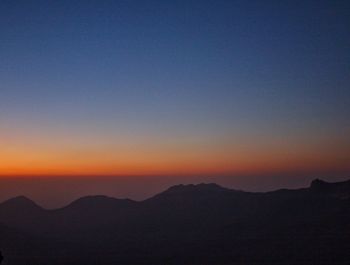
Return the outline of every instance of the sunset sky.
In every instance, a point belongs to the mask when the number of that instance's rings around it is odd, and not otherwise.
[[[120,176],[132,178],[150,176],[177,176],[181,179],[202,176],[208,177],[262,176],[277,175],[289,179],[296,175],[326,175],[330,177],[350,176],[350,4],[346,1],[110,1],[63,1],[2,0],[0,4],[0,173],[3,179],[23,177],[48,177]]]

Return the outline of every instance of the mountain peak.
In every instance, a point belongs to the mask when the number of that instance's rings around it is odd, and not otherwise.
[[[349,198],[350,194],[350,180],[339,182],[335,182],[331,183],[318,179],[316,179],[311,182],[310,188],[312,192],[313,191],[319,193],[323,193],[337,197],[342,198]]]
[[[9,199],[6,201],[4,202],[10,203],[14,203],[29,204],[36,204],[32,200],[24,196],[19,196]]]
[[[220,191],[227,190],[227,189],[222,187],[217,184],[213,183],[201,183],[199,184],[188,184],[186,185],[182,184],[173,186],[166,190],[165,192],[179,192],[198,191]]]
[[[12,198],[2,203],[2,205],[9,207],[18,207],[22,208],[43,209],[35,203],[35,202],[28,198],[24,196],[18,196],[13,198]]]
[[[74,201],[65,207],[64,208],[84,209],[95,208],[116,207],[124,205],[128,205],[133,202],[132,200],[128,199],[119,199],[102,195],[90,195],[92,196],[88,196],[82,197]]]
[[[330,183],[327,182],[317,178],[318,179],[314,179],[311,183],[310,188],[313,189],[322,189],[328,186]]]
[[[198,184],[181,184],[173,186],[158,195],[172,195],[187,194],[194,193],[194,194],[206,192],[204,193],[212,193],[230,191],[229,189],[225,188],[222,187],[217,184],[213,183],[202,183]]]
[[[210,200],[215,201],[215,199],[224,197],[229,194],[232,194],[233,190],[222,187],[214,183],[202,183],[198,184],[181,184],[169,187],[168,189],[146,200],[148,202],[157,201],[159,198],[161,202],[174,200],[177,202],[191,201],[204,200]]]

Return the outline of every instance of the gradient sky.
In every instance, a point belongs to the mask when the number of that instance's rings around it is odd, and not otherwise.
[[[321,174],[336,177],[350,176],[350,3],[346,1],[112,1],[63,1],[1,0],[0,8],[0,173],[3,177],[28,176],[130,176],[139,175],[156,176],[218,176],[271,175],[290,176],[294,174],[311,175]]]

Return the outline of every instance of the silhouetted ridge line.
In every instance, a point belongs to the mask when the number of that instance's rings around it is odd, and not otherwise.
[[[326,188],[343,187],[347,186],[350,187],[350,180],[343,181],[339,182],[327,182],[323,180],[319,179],[316,179],[311,182],[310,188],[318,189],[319,188]]]
[[[134,203],[134,201],[129,199],[120,199],[102,195],[93,195],[91,196],[85,196],[78,199],[74,201],[65,207],[67,207],[94,206],[98,206],[104,204],[125,204]]]
[[[223,187],[217,184],[213,183],[205,184],[207,183],[201,183],[199,184],[186,184],[188,185],[181,184],[173,186],[169,188],[163,192],[161,193],[185,192],[202,191],[233,191],[231,190]]]
[[[17,197],[0,204],[0,245],[10,265],[25,265],[34,258],[33,264],[42,265],[60,265],[95,264],[112,265],[116,264],[131,265],[152,265],[175,264],[196,265],[277,264],[281,265],[298,264],[335,264],[348,265],[350,261],[350,234],[345,231],[350,231],[350,181],[331,183],[315,179],[308,188],[257,193],[232,190],[224,188],[216,184],[176,185],[146,200],[138,202],[125,199],[117,199],[105,196],[91,196],[83,197],[62,208],[54,210],[42,210],[26,197]]]
[[[18,196],[13,198],[12,198],[5,201],[0,204],[3,207],[12,207],[12,206],[29,208],[38,209],[44,209],[41,207],[32,200],[24,196]]]
[[[327,182],[320,179],[316,179],[312,181],[310,187],[310,188],[315,189],[317,189],[329,186],[330,183]]]
[[[339,182],[334,182],[332,183],[324,181],[319,179],[315,179],[311,184],[310,187],[310,191],[316,193],[320,194],[329,195],[335,197],[344,198],[342,199],[350,198],[350,180]]]
[[[265,192],[251,192],[227,188],[221,186],[215,183],[185,184],[180,184],[172,186],[166,190],[142,201],[146,201],[155,197],[160,196],[174,194],[197,194],[205,192],[208,192],[212,194],[225,192],[228,193],[263,194],[302,191],[309,191],[325,193],[334,192],[346,192],[350,190],[350,180],[338,182],[328,182],[318,179],[313,180],[308,188],[292,189],[282,189]],[[95,206],[102,204],[135,204],[143,202],[141,201],[136,201],[129,199],[122,199],[101,195],[91,195],[78,198],[67,205],[58,209],[70,207],[74,207],[78,205]],[[12,205],[35,208],[45,210],[43,208],[30,199],[24,196],[19,196],[7,200],[1,203],[0,205]]]

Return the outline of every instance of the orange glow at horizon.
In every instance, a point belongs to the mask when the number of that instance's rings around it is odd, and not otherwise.
[[[137,133],[117,130],[105,131],[94,130],[90,127],[82,128],[81,126],[59,129],[48,126],[46,131],[40,130],[33,125],[0,131],[0,176],[33,175],[65,175],[69,176],[98,175],[205,175],[227,175],[264,174],[275,173],[331,171],[350,171],[350,142],[346,133],[334,135],[328,133],[315,135],[302,133],[296,134],[279,133],[265,135],[250,133],[241,134],[237,133],[215,134],[204,132],[199,133],[157,132],[141,131]]]
[[[229,139],[214,142],[210,139],[189,139],[185,140],[169,139],[143,139],[138,141],[134,139],[122,139],[118,141],[109,139],[104,140],[74,138],[69,141],[65,138],[53,137],[54,141],[49,137],[38,139],[12,139],[12,141],[0,141],[1,146],[0,155],[0,176],[49,176],[57,175],[78,176],[95,175],[108,176],[149,175],[230,175],[285,173],[296,171],[306,172],[329,171],[341,170],[350,172],[348,157],[350,157],[348,142],[341,140],[337,142],[317,141],[313,142],[301,141],[286,141],[259,139],[241,141],[234,142]]]

